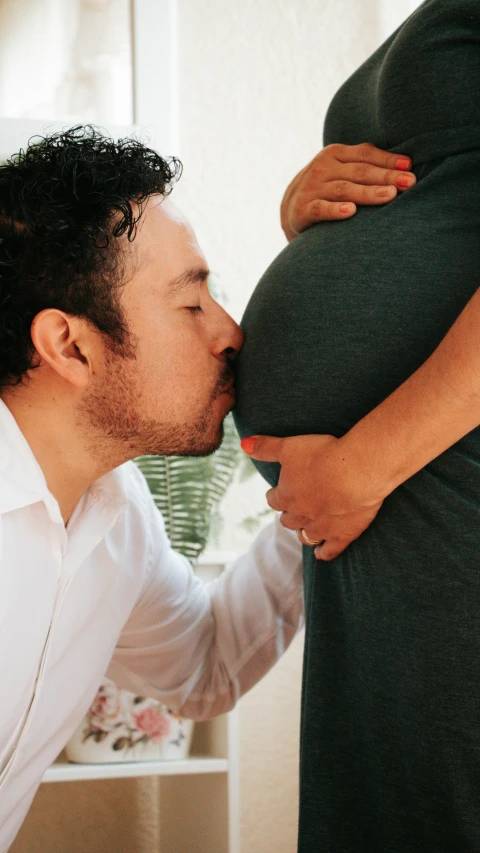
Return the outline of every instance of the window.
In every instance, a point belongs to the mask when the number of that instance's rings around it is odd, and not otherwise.
[[[27,144],[28,138],[37,133],[89,122],[100,125],[115,136],[125,135],[138,126],[151,143],[165,154],[177,153],[176,114],[176,39],[175,0],[34,0],[0,0],[0,155],[2,159]]]

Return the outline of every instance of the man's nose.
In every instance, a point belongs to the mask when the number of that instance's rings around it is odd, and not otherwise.
[[[231,340],[228,346],[224,350],[224,354],[229,356],[233,356],[237,354],[240,350],[243,345],[244,339],[244,334],[239,325],[234,322],[234,328],[232,331]]]
[[[239,352],[243,344],[244,339],[244,335],[240,327],[227,312],[221,309],[223,314],[222,321],[222,330],[216,342],[216,351],[217,355],[228,356],[234,356]]]

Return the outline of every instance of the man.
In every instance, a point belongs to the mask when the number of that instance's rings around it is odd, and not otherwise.
[[[193,574],[188,562],[170,549],[161,517],[132,458],[146,454],[208,455],[221,444],[223,419],[235,403],[231,359],[243,344],[240,328],[209,295],[207,263],[185,218],[166,198],[181,168],[177,160],[166,161],[133,139],[115,143],[92,129],[79,128],[44,139],[0,168],[0,560],[2,656],[0,662],[3,697],[0,714],[0,849],[5,852],[15,836],[44,773],[85,714],[105,670],[122,687],[156,697],[183,715],[202,719],[225,711],[271,667],[303,622],[300,546],[294,534],[275,523],[260,533],[250,552],[207,588]],[[318,217],[343,218],[355,211],[341,212],[339,203],[318,211]],[[342,175],[342,162],[326,157],[331,176]],[[363,202],[375,203],[375,186],[364,187]],[[388,165],[393,155],[367,152]]]

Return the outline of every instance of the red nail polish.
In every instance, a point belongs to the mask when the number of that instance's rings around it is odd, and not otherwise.
[[[406,171],[410,168],[410,160],[406,158],[400,158],[395,162],[395,167],[397,170]]]
[[[406,176],[402,176],[397,178],[396,183],[397,187],[403,188],[407,188],[411,186],[412,184],[412,179]]]
[[[242,439],[240,443],[243,451],[249,455],[253,453],[256,441],[256,437],[249,437]]]

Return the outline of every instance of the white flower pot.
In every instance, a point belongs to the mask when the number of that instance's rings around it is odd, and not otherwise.
[[[182,759],[188,756],[193,730],[193,722],[174,715],[161,703],[153,699],[142,697],[116,687],[113,682],[104,678],[88,712],[67,744],[65,750],[67,758],[71,761],[81,763],[100,763]]]

